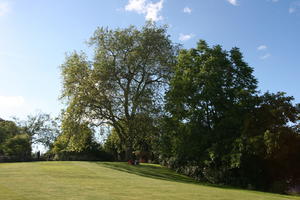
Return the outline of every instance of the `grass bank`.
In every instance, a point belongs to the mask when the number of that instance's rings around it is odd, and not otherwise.
[[[179,199],[184,200],[248,200],[277,200],[300,199],[300,197],[292,196],[287,196],[275,194],[235,189],[214,187],[202,185],[185,176],[176,173],[161,166],[149,164],[143,164],[139,166],[131,166],[125,163],[93,162],[32,162],[28,163],[4,163],[0,164],[0,200],[120,200],[138,199],[153,200],[162,199],[166,200],[170,199],[175,200]]]

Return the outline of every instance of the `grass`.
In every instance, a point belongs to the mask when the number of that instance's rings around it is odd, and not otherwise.
[[[160,199],[205,200],[275,200],[300,199],[300,197],[292,196],[287,196],[275,194],[243,190],[213,187],[202,185],[185,176],[177,174],[170,170],[157,165],[147,164],[143,164],[139,166],[131,166],[125,163],[91,162],[33,162],[29,163],[4,163],[0,164],[0,200],[113,200],[118,199],[125,200],[136,199],[155,200]]]

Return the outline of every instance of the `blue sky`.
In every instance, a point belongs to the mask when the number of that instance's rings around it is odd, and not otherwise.
[[[63,107],[58,99],[61,88],[61,83],[59,67],[64,61],[65,53],[75,50],[87,51],[88,47],[85,43],[97,27],[105,26],[110,28],[125,27],[131,25],[142,26],[148,18],[160,24],[170,25],[168,31],[173,41],[182,44],[186,48],[194,47],[199,39],[204,39],[211,45],[220,44],[227,49],[235,46],[239,47],[244,54],[246,62],[255,69],[254,73],[259,82],[259,89],[263,92],[268,90],[272,92],[284,91],[296,98],[296,102],[300,102],[300,0],[151,0],[32,0],[28,1],[20,0],[0,0],[0,117],[7,119],[13,116],[22,117],[39,110],[57,115]]]

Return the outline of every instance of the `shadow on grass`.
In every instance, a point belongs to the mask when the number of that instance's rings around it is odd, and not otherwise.
[[[176,182],[187,183],[200,184],[200,183],[186,176],[177,173],[165,167],[163,167],[159,165],[150,164],[130,165],[126,163],[120,162],[109,162],[111,163],[103,162],[99,163],[99,164],[105,167],[116,170],[145,177],[163,180]]]
[[[128,163],[124,162],[97,162],[97,164],[101,165],[101,166],[120,171],[145,177],[169,181],[183,183],[195,184],[205,186],[219,188],[223,189],[240,190],[247,190],[247,189],[225,185],[221,185],[202,182],[197,181],[185,175],[180,174],[172,170],[162,166],[155,164],[149,164],[143,163],[139,165],[129,165]],[[247,191],[252,191],[254,190],[249,190]],[[254,192],[258,192],[260,191],[256,191]]]

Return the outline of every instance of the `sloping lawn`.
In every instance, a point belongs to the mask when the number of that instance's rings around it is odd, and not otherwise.
[[[0,200],[107,200],[120,199],[124,200],[135,199],[147,199],[151,200],[164,199],[177,200],[175,199],[197,200],[272,200],[299,199],[300,197],[280,195],[260,192],[221,188],[206,186],[196,183],[190,178],[177,174],[170,170],[157,165],[145,164],[138,166],[131,166],[126,163],[90,162],[32,162],[30,163],[5,163],[0,164]]]

